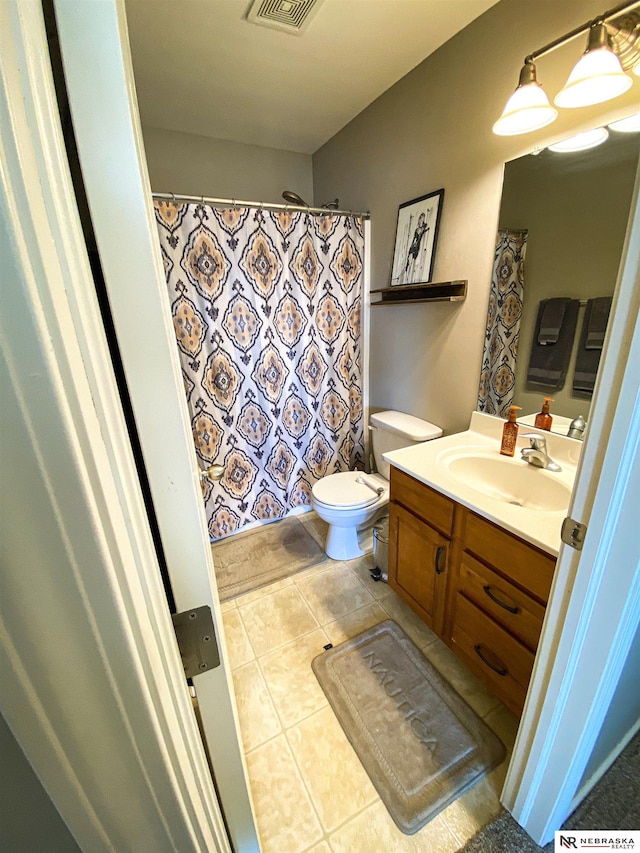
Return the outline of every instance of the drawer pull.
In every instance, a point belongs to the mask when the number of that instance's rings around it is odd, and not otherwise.
[[[445,551],[445,547],[440,545],[437,549],[435,557],[435,568],[436,574],[440,574],[444,572],[444,568],[440,564],[441,558]]]
[[[479,644],[475,644],[474,649],[483,662],[491,669],[499,675],[504,677],[508,674],[508,670],[503,666],[499,666],[492,663],[488,660],[482,652],[483,647]]]
[[[495,603],[506,610],[513,614],[517,614],[521,612],[521,608],[516,606],[511,606],[498,599],[491,591],[491,585],[484,585],[483,590],[490,599]]]

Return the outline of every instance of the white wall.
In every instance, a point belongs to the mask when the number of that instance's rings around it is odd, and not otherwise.
[[[426,304],[371,310],[371,407],[394,407],[429,419],[450,432],[466,428],[476,400],[493,252],[495,242],[504,162],[577,129],[632,112],[640,99],[640,77],[626,95],[599,107],[563,111],[557,121],[548,128],[524,136],[507,138],[493,135],[491,128],[516,85],[523,57],[603,11],[600,0],[502,0],[398,82],[313,155],[315,198],[340,197],[342,207],[372,211],[372,288],[389,284],[398,205],[444,186],[443,214],[435,261],[434,282],[465,277],[470,282],[466,302]],[[586,38],[580,38],[538,61],[539,78],[551,97],[562,87],[571,68],[586,47]]]
[[[239,143],[145,126],[143,136],[151,184],[153,192],[172,192],[177,194],[200,195],[242,199],[247,201],[282,202],[281,193],[287,188],[297,193],[309,204],[313,203],[312,161],[310,155]]]
[[[16,741],[4,718],[0,714],[0,799],[2,814],[0,822],[0,850],[10,853],[19,853],[26,851],[53,853],[78,853],[79,848]]]

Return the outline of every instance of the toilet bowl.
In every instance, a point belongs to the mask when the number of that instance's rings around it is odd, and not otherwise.
[[[362,546],[359,539],[362,532],[373,525],[388,507],[390,467],[381,454],[436,438],[442,435],[442,429],[428,422],[410,415],[394,411],[386,411],[371,415],[371,427],[373,450],[377,473],[366,474],[360,471],[341,472],[323,477],[312,487],[312,507],[329,526],[325,546],[326,555],[335,560],[348,560],[361,556],[367,552]]]

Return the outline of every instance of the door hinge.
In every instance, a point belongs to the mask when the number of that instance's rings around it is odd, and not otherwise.
[[[220,665],[220,659],[218,645],[216,639],[211,610],[209,606],[196,607],[180,613],[172,614],[173,624],[186,677],[192,678]]]
[[[583,545],[587,530],[587,526],[578,522],[568,516],[563,522],[561,532],[561,538],[563,542],[577,550],[582,550]]]

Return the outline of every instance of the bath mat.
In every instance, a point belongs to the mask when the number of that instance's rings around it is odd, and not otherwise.
[[[327,559],[325,552],[307,531],[302,523],[295,517],[281,520],[256,529],[235,535],[211,546],[220,599],[224,601],[323,562]]]
[[[312,667],[341,725],[398,828],[406,834],[413,834],[501,762],[507,753],[503,744],[432,665],[395,622],[385,621],[315,658]]]

